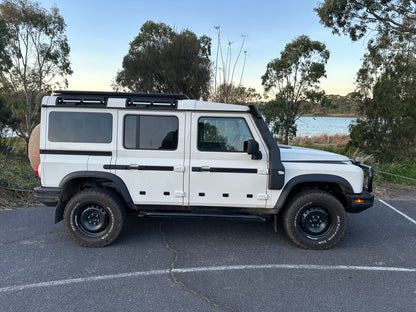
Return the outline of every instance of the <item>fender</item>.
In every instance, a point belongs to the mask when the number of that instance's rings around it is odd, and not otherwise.
[[[334,175],[320,174],[310,174],[308,175],[303,175],[297,176],[288,181],[284,187],[275,206],[275,209],[280,210],[286,202],[288,196],[293,188],[298,185],[304,183],[333,183],[341,185],[346,188],[346,189],[349,194],[353,194],[353,189],[350,183],[345,179],[339,176]]]
[[[107,180],[113,182],[117,191],[121,196],[126,203],[129,209],[134,209],[134,203],[128,190],[124,182],[121,178],[114,174],[106,172],[94,171],[77,171],[69,174],[62,179],[59,186],[61,190],[61,197],[65,190],[66,186],[72,181],[77,179],[90,178]],[[56,208],[55,213],[55,224],[63,219],[63,214],[65,206],[61,200],[60,201]]]

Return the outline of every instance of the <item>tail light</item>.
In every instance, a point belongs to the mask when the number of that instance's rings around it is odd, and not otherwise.
[[[36,176],[40,178],[40,173],[41,167],[40,169],[40,164],[38,164],[35,170]]]

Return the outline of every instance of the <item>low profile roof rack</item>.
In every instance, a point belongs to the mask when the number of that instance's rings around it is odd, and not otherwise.
[[[180,100],[189,99],[186,95],[182,94],[143,93],[117,92],[87,91],[74,91],[58,90],[53,92],[56,97],[56,105],[71,106],[98,107],[106,107],[109,98],[117,98],[126,99],[125,106],[127,108],[173,108],[177,107],[177,101]]]

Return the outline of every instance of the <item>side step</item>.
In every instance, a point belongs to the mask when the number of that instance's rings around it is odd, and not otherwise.
[[[172,212],[153,212],[141,211],[138,215],[138,217],[168,217],[191,218],[200,218],[223,219],[246,220],[264,222],[268,219],[266,217],[255,215],[242,215],[232,214],[228,215],[224,214],[212,214],[194,213]]]

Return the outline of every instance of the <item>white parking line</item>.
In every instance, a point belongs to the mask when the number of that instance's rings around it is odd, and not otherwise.
[[[263,265],[245,265],[223,266],[184,268],[173,269],[173,273],[190,273],[205,272],[220,271],[243,270],[276,269],[312,270],[339,270],[383,272],[416,272],[416,268],[387,267],[367,266],[354,266],[340,265],[336,266],[324,265],[302,265],[280,264],[267,264]],[[150,276],[169,274],[170,270],[166,269],[160,270],[143,271],[97,276],[52,281],[21,285],[12,286],[0,288],[0,293],[5,293],[24,290],[65,285],[88,282],[105,280],[129,278],[133,277]]]
[[[416,220],[413,219],[400,211],[391,205],[380,199],[378,200],[385,205],[390,208],[394,211],[402,216],[411,222],[416,225]]]

